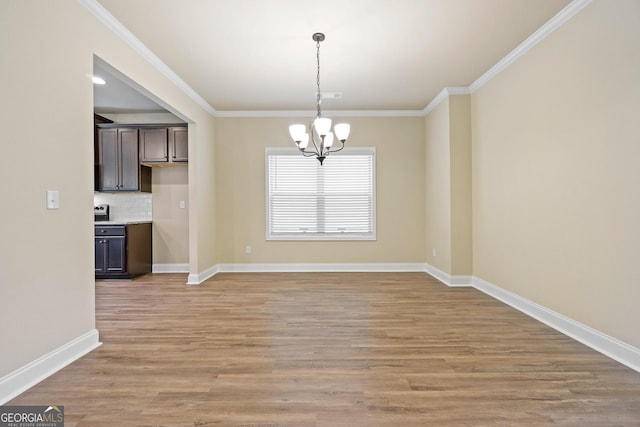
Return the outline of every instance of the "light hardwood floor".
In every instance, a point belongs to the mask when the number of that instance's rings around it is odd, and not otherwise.
[[[449,288],[424,273],[296,273],[242,274],[218,274],[200,286],[186,287],[186,274],[147,275],[133,281],[96,283],[97,326],[103,345],[7,404],[65,405],[66,426],[497,426],[525,426],[564,425],[585,426],[640,425],[640,373],[633,371],[472,288]]]

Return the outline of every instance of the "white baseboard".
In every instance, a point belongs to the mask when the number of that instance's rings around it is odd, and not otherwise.
[[[261,264],[218,264],[218,271],[221,272],[421,272],[425,271],[425,265],[422,263],[320,263],[298,264],[272,263],[263,263]]]
[[[188,276],[187,281],[187,285],[198,285],[202,283],[219,272],[218,265],[214,265],[200,273],[195,274],[191,272]]]
[[[640,350],[605,334],[542,306],[476,277],[473,277],[473,287],[537,320],[566,335],[619,362],[640,373]]]
[[[435,267],[429,264],[425,264],[425,269],[424,271],[431,275],[445,284],[450,287],[466,286],[464,287],[472,286],[473,276],[461,275],[450,275]]]
[[[241,263],[217,264],[198,274],[189,274],[187,281],[187,285],[198,285],[218,273],[225,272],[331,272],[424,272],[426,268],[424,263],[321,263],[299,264],[273,263],[255,263],[253,264]]]
[[[152,273],[189,273],[189,263],[179,264],[152,264]]]
[[[99,341],[99,332],[95,329],[67,343],[62,346],[24,366],[0,379],[0,406],[4,404],[43,380],[101,345]]]

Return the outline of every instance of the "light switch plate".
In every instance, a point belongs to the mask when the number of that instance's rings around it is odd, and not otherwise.
[[[47,209],[59,209],[59,191],[57,190],[47,190]]]

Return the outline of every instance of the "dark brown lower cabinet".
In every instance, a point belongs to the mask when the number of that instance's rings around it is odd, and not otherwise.
[[[95,225],[95,277],[102,279],[129,279],[151,272],[152,260],[151,223],[138,223],[122,225]]]

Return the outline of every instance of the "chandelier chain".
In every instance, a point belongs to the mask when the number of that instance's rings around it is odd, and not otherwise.
[[[319,38],[316,42],[317,50],[317,77],[316,81],[317,85],[317,116],[320,117],[321,115],[321,103],[320,80],[320,42]]]

